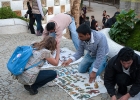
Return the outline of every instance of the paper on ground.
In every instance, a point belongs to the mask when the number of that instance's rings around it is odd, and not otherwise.
[[[98,83],[99,88],[95,89],[94,87],[94,83],[92,83],[90,84],[89,81],[89,75],[88,73],[82,74],[78,72],[78,65],[72,65],[71,67],[59,68],[58,69],[56,68],[57,75],[58,75],[54,82],[61,88],[67,92],[74,100],[86,100],[94,96],[96,96],[101,93],[105,93],[107,92],[105,87],[104,84],[103,80],[99,77],[101,76],[97,76],[95,81]],[[98,90],[101,92],[96,94],[92,93],[93,94],[86,93],[86,92],[91,90],[86,88],[90,88],[89,87],[93,90],[94,88],[94,90]],[[86,95],[90,96],[89,98],[85,98],[81,99],[77,98],[81,95]],[[76,91],[76,87],[81,89],[84,91],[80,92],[77,89]],[[73,93],[72,95],[73,91],[75,94],[75,92],[79,94],[76,96],[75,97]],[[90,86],[88,86],[84,85],[87,84]],[[75,86],[72,86],[73,85]],[[68,90],[69,89],[71,90]]]
[[[127,100],[140,100],[140,92],[136,95],[134,96],[136,97],[131,97]]]
[[[58,66],[62,66],[61,65],[63,61],[60,60],[63,60],[63,56],[65,56],[67,61],[71,55],[72,57],[72,55],[76,53],[72,51],[67,48],[61,48],[60,57],[60,58]],[[46,68],[55,67],[57,66],[54,66],[50,64],[49,65],[47,61],[44,65],[45,66],[40,67],[42,68]],[[70,63],[70,65],[75,64],[81,62],[82,58],[78,59],[77,61]],[[55,57],[55,54],[52,56]]]
[[[75,100],[86,100],[94,96],[96,96],[100,94],[101,93],[106,93],[107,91],[104,85],[103,86],[103,82],[98,81],[99,88],[95,89],[94,86],[94,82],[90,84],[88,81],[89,81],[89,75],[87,72],[86,74],[76,73],[77,74],[69,75],[69,76],[73,77],[78,76],[82,76],[82,78],[81,78],[79,79],[81,80],[76,82],[76,83],[73,81],[71,81],[69,85],[65,85],[69,88],[72,88],[72,92],[65,89],[58,84],[62,82],[58,79],[61,79],[59,78],[66,79],[64,78],[68,76],[60,77],[55,79],[58,80],[54,82],[58,85],[58,86],[64,90]],[[95,93],[97,94],[91,93],[93,94],[85,93],[91,90],[90,89],[85,89],[88,87],[92,87],[93,89],[92,90],[98,90],[101,92],[99,93]],[[81,93],[77,91],[79,90],[76,90],[76,88],[69,86],[71,85],[74,84],[76,86],[81,87],[79,88],[84,89],[85,92]],[[91,96],[88,98],[82,98],[84,99],[77,98],[81,95],[84,95],[82,94],[89,95]],[[80,95],[75,96],[70,93],[75,92],[79,94]],[[91,86],[85,86],[85,84],[89,84]],[[83,83],[83,79],[81,79],[84,78],[85,78]]]

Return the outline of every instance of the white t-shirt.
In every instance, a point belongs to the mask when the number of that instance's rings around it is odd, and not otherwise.
[[[122,65],[123,71],[123,72],[127,74],[128,75],[130,75],[130,72],[129,74],[130,67],[127,69],[125,69]]]

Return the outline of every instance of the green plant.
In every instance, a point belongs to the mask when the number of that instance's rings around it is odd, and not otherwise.
[[[17,17],[16,13],[13,12],[10,7],[3,7],[1,8],[0,9],[0,19],[15,18]]]
[[[10,7],[4,7],[0,8],[0,19],[4,19],[13,18],[17,18],[21,19],[25,21],[28,21],[23,17],[17,16],[15,12],[12,11]]]
[[[113,24],[109,32],[110,37],[116,42],[122,44],[124,44],[130,36],[130,33],[129,32],[133,30],[135,25],[138,20],[136,17],[136,12],[135,14],[134,10],[131,10],[127,12],[123,10],[124,11],[121,11],[119,15],[116,16],[116,21],[114,25]]]
[[[85,0],[81,0],[80,8],[81,6],[81,9],[83,5],[83,1]]]
[[[125,45],[130,47],[138,51],[140,51],[140,21],[138,21],[135,26],[133,30],[130,32],[130,37],[132,38],[130,38],[126,41]]]

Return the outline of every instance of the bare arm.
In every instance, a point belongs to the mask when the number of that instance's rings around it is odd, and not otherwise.
[[[60,48],[58,44],[56,54],[55,58],[51,57],[52,58],[46,58],[47,61],[51,64],[55,66],[57,66],[59,64],[60,52]]]

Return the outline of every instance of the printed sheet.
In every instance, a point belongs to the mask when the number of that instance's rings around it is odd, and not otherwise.
[[[86,100],[94,96],[96,96],[100,94],[101,93],[105,93],[107,92],[102,79],[98,76],[97,77],[95,82],[91,83],[88,82],[89,78],[89,74],[87,73],[84,74],[78,73],[78,69],[77,71],[78,66],[76,65],[72,65],[71,67],[67,67],[55,70],[57,71],[57,74],[58,76],[54,81],[58,86],[64,90],[75,100]]]
[[[70,57],[71,56],[76,53],[72,51],[67,48],[61,48],[60,53],[60,58],[58,66],[61,66],[62,62],[68,60]],[[44,64],[45,65],[41,67],[44,68],[57,67],[50,64],[47,62]],[[80,58],[80,59],[76,61],[71,63],[70,65],[75,64],[81,62],[82,58]],[[55,57],[56,53],[55,54],[54,52],[53,57]]]

